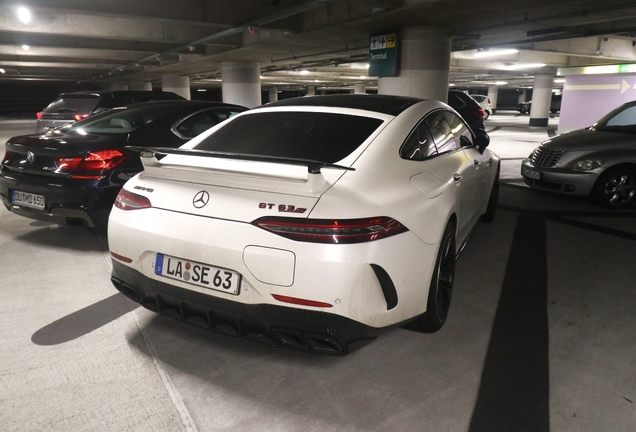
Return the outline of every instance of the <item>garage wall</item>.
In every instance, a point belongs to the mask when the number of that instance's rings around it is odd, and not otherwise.
[[[622,104],[636,99],[636,73],[629,74],[593,75],[580,75],[566,76],[565,79],[558,132],[561,133],[590,126],[610,111]]]

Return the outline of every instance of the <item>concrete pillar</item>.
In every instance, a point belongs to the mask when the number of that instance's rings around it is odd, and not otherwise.
[[[490,100],[492,112],[493,114],[496,113],[498,95],[499,87],[497,86],[489,86],[488,89],[488,97]]]
[[[307,88],[306,96],[315,96],[316,94],[316,87],[314,86],[309,85]]]
[[[128,85],[128,86],[130,90],[139,91],[151,91],[152,89],[152,83],[150,82],[136,81],[130,81]]]
[[[115,91],[125,90],[129,90],[129,88],[128,84],[120,82],[112,82],[110,85],[110,90]]]
[[[366,94],[366,84],[362,83],[356,83],[358,84],[354,84],[354,94]]]
[[[189,77],[185,76],[180,76],[176,74],[169,74],[165,73],[161,75],[161,80],[162,90],[168,92],[172,92],[177,94],[189,100],[191,99],[189,80]]]
[[[378,81],[378,94],[408,96],[447,101],[451,48],[451,40],[446,30],[421,27],[406,27],[399,32],[397,42],[400,52],[398,56],[399,66],[399,75],[395,77],[380,77]]]
[[[274,102],[278,101],[278,91],[277,87],[270,87],[268,91],[269,98],[269,102]]]
[[[222,62],[222,94],[223,102],[240,105],[249,108],[253,108],[262,104],[261,95],[260,66],[259,62]]]
[[[527,89],[522,89],[521,92],[518,97],[518,104],[525,102],[526,102],[527,94]]]
[[[529,126],[534,127],[548,127],[549,114],[552,92],[553,82],[555,75],[554,73],[543,74],[536,74],[534,80],[532,100],[529,123]]]

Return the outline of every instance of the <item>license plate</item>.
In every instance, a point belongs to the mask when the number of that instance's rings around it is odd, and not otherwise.
[[[154,272],[157,275],[181,281],[200,287],[237,295],[238,296],[241,277],[239,273],[226,269],[158,253],[156,257]]]
[[[533,179],[540,180],[540,172],[534,171],[529,169],[525,167],[523,167],[522,170],[522,175]]]
[[[13,203],[21,206],[44,210],[45,206],[45,200],[44,196],[39,195],[20,191],[12,190],[12,201]]]

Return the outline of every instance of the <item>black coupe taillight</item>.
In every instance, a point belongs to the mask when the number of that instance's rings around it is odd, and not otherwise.
[[[392,236],[409,230],[403,225],[394,219],[386,217],[379,217],[360,219],[327,220],[323,219],[305,219],[274,217],[263,217],[252,222],[252,224],[273,233],[293,240],[317,243],[342,244],[362,243]]]

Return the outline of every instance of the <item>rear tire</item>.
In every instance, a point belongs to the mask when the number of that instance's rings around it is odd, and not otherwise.
[[[605,208],[618,210],[630,207],[636,202],[636,171],[628,167],[618,167],[609,169],[599,177],[592,190],[591,197],[594,203]]]
[[[427,311],[416,319],[414,326],[416,330],[426,333],[432,333],[438,331],[444,324],[448,315],[454,282],[455,261],[456,255],[455,228],[453,224],[449,223],[446,227],[441,241],[429,290],[427,301]]]

